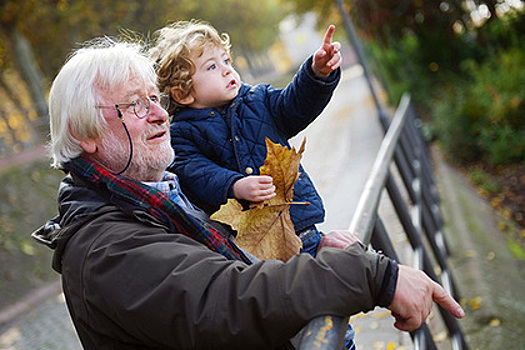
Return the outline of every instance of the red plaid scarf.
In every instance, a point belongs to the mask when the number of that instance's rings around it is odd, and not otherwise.
[[[134,180],[113,174],[106,170],[82,158],[78,157],[66,164],[66,168],[72,173],[101,191],[109,191],[113,201],[123,209],[134,209],[139,208],[149,213],[166,224],[177,232],[189,237],[203,244],[213,251],[220,253],[228,259],[249,262],[239,248],[226,237],[212,228],[210,224],[204,220],[190,215],[164,194],[158,190]]]

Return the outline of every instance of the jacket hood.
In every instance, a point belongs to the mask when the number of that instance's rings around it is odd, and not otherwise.
[[[62,253],[69,240],[77,230],[75,229],[81,225],[95,212],[100,212],[98,211],[110,201],[86,186],[78,179],[74,179],[72,175],[68,175],[62,181],[59,188],[58,194],[59,214],[32,233],[31,236],[38,242],[47,246],[55,251],[53,262],[53,267],[57,272],[61,272],[61,259]]]

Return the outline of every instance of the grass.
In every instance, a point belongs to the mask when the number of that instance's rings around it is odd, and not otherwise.
[[[475,167],[470,167],[467,171],[472,182],[482,190],[488,193],[494,193],[500,191],[501,186],[497,181],[492,178],[492,176],[485,171],[479,168]]]
[[[51,269],[52,250],[37,243],[30,237],[31,233],[51,218],[56,215],[57,209],[56,195],[59,183],[64,175],[59,171],[50,169],[48,162],[39,160],[31,163],[11,166],[0,170],[0,232],[0,288],[2,296],[0,300],[0,310],[12,304],[36,288],[58,279],[59,275]]]

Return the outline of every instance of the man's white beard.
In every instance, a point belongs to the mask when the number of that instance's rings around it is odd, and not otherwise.
[[[165,170],[174,161],[174,152],[169,142],[170,141],[157,145],[155,152],[146,146],[145,140],[142,139],[133,141],[133,153],[130,165],[122,175],[138,181],[157,181],[157,175]],[[102,139],[102,146],[104,149],[104,160],[101,162],[111,169],[116,172],[122,171],[127,164],[130,154],[130,149],[129,142],[123,143],[111,134],[106,134]]]

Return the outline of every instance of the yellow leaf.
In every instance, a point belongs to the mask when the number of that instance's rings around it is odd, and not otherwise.
[[[501,325],[501,321],[497,318],[492,318],[489,323],[490,326],[495,327],[499,327]]]
[[[268,259],[273,258],[286,261],[299,252],[302,245],[300,238],[296,235],[289,211],[290,205],[309,203],[293,203],[294,184],[299,177],[299,163],[305,148],[305,139],[297,153],[294,148],[290,149],[273,143],[266,137],[267,155],[266,160],[260,168],[260,175],[271,175],[275,188],[276,196],[269,200],[261,203],[256,203],[248,210],[243,210],[237,200],[231,199],[216,212],[210,218],[227,224],[237,231],[237,244],[250,253],[260,259]]]
[[[433,337],[434,342],[439,343],[444,341],[447,340],[448,336],[447,332],[445,331],[443,331],[437,334]]]
[[[477,310],[481,308],[482,303],[482,299],[479,295],[478,297],[473,298],[469,300],[469,304],[470,304],[472,310]]]
[[[273,142],[266,138],[267,154],[266,160],[260,168],[260,175],[268,175],[273,178],[273,182],[276,187],[276,196],[269,201],[268,205],[291,203],[293,199],[294,184],[299,177],[299,173],[298,173],[300,161],[305,148],[305,143],[306,139],[303,140],[300,150],[296,153],[295,148],[289,149]]]

